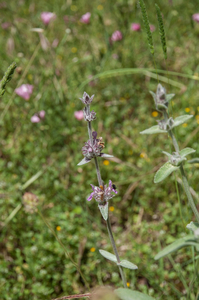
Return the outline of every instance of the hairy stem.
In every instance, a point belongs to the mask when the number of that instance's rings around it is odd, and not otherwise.
[[[182,180],[185,192],[187,196],[189,203],[190,206],[196,218],[198,223],[199,223],[199,213],[196,207],[190,191],[190,189],[185,173],[182,162],[180,166],[181,177],[182,175]],[[179,153],[179,147],[176,139],[174,135],[172,130],[169,130],[168,132],[172,139],[175,150]]]
[[[108,216],[107,223],[107,227],[109,235],[114,252],[117,259],[117,263],[120,263],[120,260],[118,252],[116,246],[112,232],[110,221]],[[127,286],[126,279],[121,266],[118,265],[121,277],[123,282],[124,288],[128,287]]]

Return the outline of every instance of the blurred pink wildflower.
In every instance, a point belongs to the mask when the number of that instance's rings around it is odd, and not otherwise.
[[[42,119],[46,118],[45,117],[45,111],[43,110],[39,112],[39,117]]]
[[[43,109],[42,111],[38,111],[40,112],[35,114],[31,117],[31,122],[34,123],[38,123],[43,119],[45,118],[45,112]]]
[[[91,13],[89,12],[85,13],[87,14],[82,15],[81,19],[80,20],[81,22],[86,24],[90,23],[90,21]]]
[[[33,91],[33,85],[27,84],[22,84],[21,86],[16,89],[15,88],[15,93],[21,97],[26,100],[30,100],[29,99]]]
[[[199,13],[196,13],[192,15],[192,19],[198,23],[199,23]]]
[[[131,26],[131,30],[134,31],[140,31],[141,27],[139,23],[132,23]]]
[[[37,116],[36,114],[31,117],[31,122],[34,123],[39,123],[41,121],[39,117],[38,118],[38,114]]]
[[[155,26],[151,24],[150,27],[150,31],[153,32],[155,31],[156,27]]]
[[[78,111],[75,111],[74,115],[77,120],[82,120],[84,118],[84,114],[82,110]]]
[[[11,27],[12,24],[9,22],[5,22],[1,24],[2,29],[6,30],[7,29],[10,27]]]
[[[47,25],[51,22],[50,21],[56,18],[56,15],[54,13],[50,12],[42,12],[41,15],[41,19],[44,24]]]
[[[113,41],[113,42],[122,40],[123,37],[121,31],[118,30],[114,32],[111,37],[111,41]]]

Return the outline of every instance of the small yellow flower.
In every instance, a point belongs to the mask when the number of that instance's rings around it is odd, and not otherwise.
[[[145,158],[146,156],[146,155],[143,151],[140,155],[140,158]]]
[[[77,52],[77,48],[76,47],[72,47],[71,51],[72,53],[76,53]]]
[[[61,231],[61,226],[57,226],[56,229],[57,231]]]
[[[127,281],[127,287],[131,286],[130,285],[129,281],[128,283]]]
[[[112,206],[110,206],[109,209],[112,213],[114,211],[114,207]]]
[[[198,112],[199,110],[199,105],[197,108]]]
[[[93,247],[89,250],[92,252],[95,252],[96,249]]]
[[[103,164],[106,166],[110,164],[111,163],[107,160],[104,160]]]
[[[102,5],[98,5],[97,8],[99,10],[103,10],[103,6]]]
[[[190,112],[190,108],[188,106],[186,109],[185,107],[185,112],[189,113]]]
[[[199,115],[197,115],[195,116],[196,120],[199,120]]]
[[[182,126],[185,128],[186,128],[188,124],[186,123],[185,122]]]
[[[153,117],[157,117],[158,116],[158,112],[157,111],[153,111],[152,114]]]
[[[72,10],[70,11],[74,11],[74,12],[78,10],[76,9],[78,9],[76,5],[71,5],[70,9]]]

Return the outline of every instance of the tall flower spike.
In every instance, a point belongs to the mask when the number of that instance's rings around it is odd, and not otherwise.
[[[85,92],[84,91],[83,98],[78,98],[86,105],[92,104],[91,103],[94,97],[94,95],[91,96],[91,97]]]

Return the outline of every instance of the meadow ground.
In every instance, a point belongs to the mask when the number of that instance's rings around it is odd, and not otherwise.
[[[166,135],[140,135],[140,131],[154,125],[161,116],[156,110],[149,90],[155,91],[158,83],[154,62],[148,48],[139,6],[136,0],[52,1],[12,0],[0,3],[0,35],[1,77],[14,60],[17,64],[17,68],[0,102],[0,164],[1,168],[0,187],[0,300],[50,299],[64,295],[88,292],[74,267],[39,214],[25,211],[22,199],[25,192],[35,193],[39,200],[39,207],[43,216],[55,231],[73,258],[79,265],[91,288],[104,284],[120,288],[121,284],[117,267],[99,255],[99,248],[112,252],[105,225],[95,201],[88,202],[86,199],[91,192],[90,184],[98,185],[93,161],[81,167],[76,165],[83,159],[81,148],[88,139],[86,122],[75,117],[74,113],[84,108],[80,99],[85,91],[90,95],[95,94],[92,107],[97,112],[97,117],[92,126],[105,141],[105,152],[115,156],[110,160],[100,159],[102,178],[107,183],[110,178],[117,186],[118,194],[110,202],[110,217],[120,256],[127,259],[139,266],[137,271],[125,270],[129,286],[159,299],[187,299],[183,276],[188,285],[193,272],[192,255],[193,248],[189,247],[159,261],[154,260],[155,254],[166,245],[188,232],[185,225],[194,219],[183,190],[179,183],[180,206],[176,191],[176,183],[181,174],[172,175],[160,184],[153,184],[153,178],[156,171],[167,159],[160,151],[172,151],[172,144]],[[151,25],[155,26],[153,33],[155,49],[155,62],[160,81],[170,93],[175,93],[170,109],[174,117],[183,114],[194,114],[192,119],[175,130],[181,147],[192,147],[197,151],[190,159],[197,156],[199,152],[198,134],[199,130],[199,54],[198,50],[199,24],[192,20],[192,14],[199,12],[199,4],[194,0],[156,1],[162,10],[167,40],[168,59],[165,63],[160,41],[153,0],[145,1]],[[198,181],[199,173],[198,164],[190,165],[186,164],[185,168],[191,187],[198,192],[199,188]],[[24,83],[34,87],[27,100],[16,94],[15,89]],[[41,12],[52,12],[56,15],[45,25],[41,18]],[[122,33],[116,42],[111,36],[117,30]],[[90,20],[80,19],[87,12],[91,13]],[[139,23],[141,28],[132,28],[132,23]],[[197,282],[191,293],[197,293]],[[38,115],[43,110],[46,116]]]

